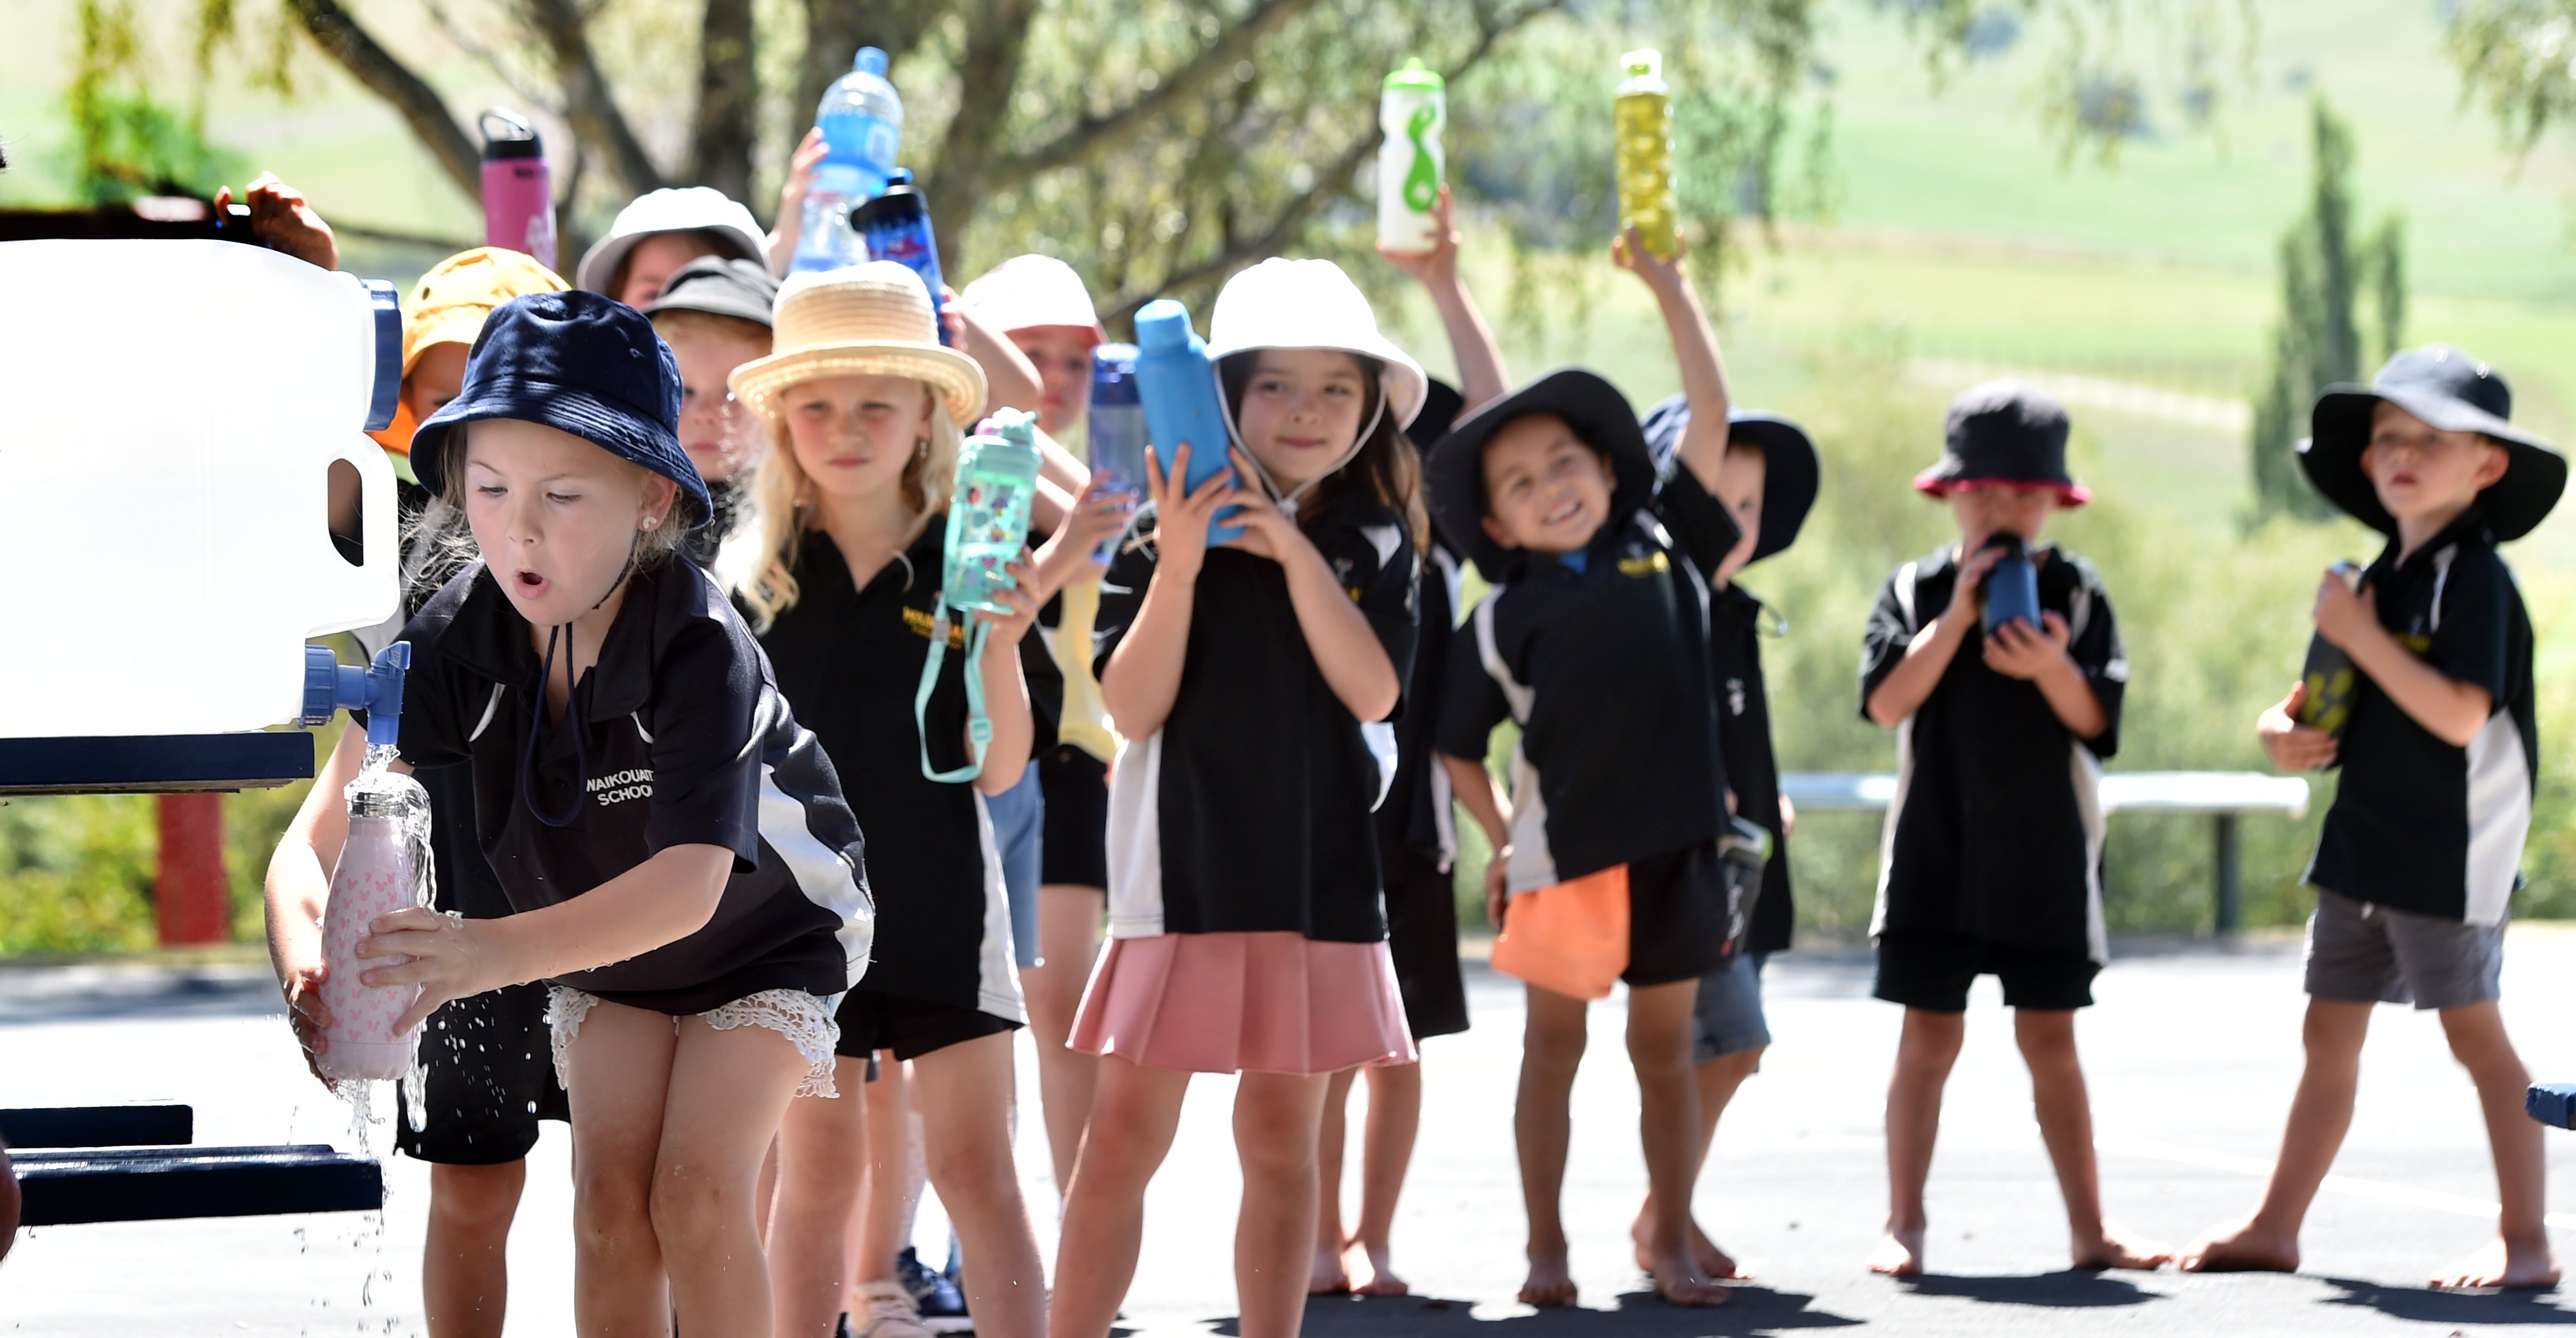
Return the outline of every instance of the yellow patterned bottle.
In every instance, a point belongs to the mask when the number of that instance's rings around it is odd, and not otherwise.
[[[1660,53],[1643,48],[1621,57],[1626,76],[1619,86],[1614,107],[1615,163],[1622,236],[1632,226],[1639,232],[1648,251],[1667,261],[1678,251],[1675,195],[1672,180],[1672,131],[1669,93],[1660,73]]]

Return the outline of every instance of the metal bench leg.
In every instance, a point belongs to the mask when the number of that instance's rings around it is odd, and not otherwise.
[[[2221,936],[2233,935],[2239,929],[2241,921],[2241,887],[2237,813],[2221,812],[2213,815],[2213,833],[2215,876],[2215,930]]]

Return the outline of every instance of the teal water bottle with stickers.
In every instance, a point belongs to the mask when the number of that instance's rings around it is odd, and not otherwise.
[[[968,438],[961,449],[952,496],[944,552],[943,603],[959,611],[1009,612],[993,598],[996,591],[1014,588],[1015,580],[1005,569],[1024,548],[1041,461],[1034,439],[1034,419],[1024,412],[1004,409],[987,424],[991,430]]]

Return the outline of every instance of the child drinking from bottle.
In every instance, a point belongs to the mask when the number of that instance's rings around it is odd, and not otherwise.
[[[1054,694],[1053,666],[1025,636],[1058,554],[1100,544],[1106,530],[1071,526],[1037,564],[1013,563],[1017,585],[996,595],[1008,614],[976,613],[990,629],[978,640],[955,612],[941,630],[944,550],[963,423],[974,422],[986,392],[976,361],[939,343],[927,295],[911,270],[890,261],[791,276],[778,297],[775,352],[735,370],[732,390],[772,431],[771,451],[758,471],[752,517],[723,561],[787,692],[843,774],[861,823],[888,834],[870,854],[879,917],[876,965],[840,1004],[839,1085],[855,1092],[870,1062],[909,1064],[925,1127],[928,1171],[970,1260],[965,1286],[978,1331],[999,1338],[1037,1338],[1043,1321],[1044,1278],[1011,1151],[1012,1038],[1025,1019],[1012,965],[1010,923],[988,803],[1018,777],[1046,731],[1030,696]],[[829,1338],[849,1290],[847,1233],[871,1142],[877,1143],[880,1195],[903,1173],[899,1131],[864,1122],[858,1102],[795,1101],[781,1130],[779,1187],[773,1222],[781,1338]],[[860,1328],[904,1306],[890,1257],[860,1260]],[[978,675],[990,746],[972,741],[968,675]],[[934,634],[946,641],[930,696],[919,699]],[[953,773],[980,764],[968,784]]]
[[[2110,1228],[2101,1211],[2088,1098],[2075,1044],[2074,1011],[2091,1005],[2090,983],[2107,958],[2100,876],[2104,827],[2098,792],[2100,764],[2114,753],[2128,668],[2107,593],[2092,566],[2056,547],[2030,549],[2041,620],[1982,627],[1982,586],[2007,551],[2035,545],[2052,512],[2089,500],[2064,464],[2069,419],[2055,399],[2024,383],[1999,380],[1964,391],[1949,408],[1944,458],[1913,480],[1917,491],[1948,502],[1960,539],[1895,570],[1881,591],[1863,636],[1861,713],[1898,736],[1898,798],[1887,813],[1873,933],[1878,953],[1875,996],[1906,1008],[1886,1110],[1890,1206],[1885,1235],[1868,1262],[1874,1272],[1910,1277],[1924,1270],[1924,1194],[1947,1076],[1961,1046],[1968,987],[1982,973],[1998,976],[2032,1080],[2036,1115],[2065,1199],[2077,1269],[2158,1268],[2168,1255]]]
[[[477,837],[514,913],[480,921],[411,908],[380,916],[358,949],[367,985],[422,988],[396,1029],[411,1027],[446,1002],[525,980],[549,980],[552,1053],[571,1099],[576,1187],[576,1321],[584,1332],[762,1332],[770,1326],[770,1295],[753,1218],[757,1171],[793,1095],[831,1087],[834,1030],[828,1006],[866,966],[869,915],[858,833],[827,758],[789,712],[757,644],[712,582],[694,565],[669,560],[708,511],[704,489],[676,439],[679,375],[642,315],[591,293],[548,293],[511,300],[485,321],[458,397],[421,424],[412,453],[422,484],[463,511],[482,559],[448,582],[404,630],[413,649],[398,737],[404,766],[471,765]],[[319,920],[348,826],[340,792],[362,764],[364,730],[345,733],[271,862],[267,887],[271,942],[300,1037],[319,1043]]]
[[[1109,712],[1124,739],[1113,771],[1109,826],[1111,941],[1084,999],[1072,1044],[1102,1057],[1097,1094],[1065,1209],[1049,1324],[1055,1338],[1106,1336],[1137,1266],[1145,1188],[1170,1147],[1192,1072],[1241,1073],[1233,1118],[1244,1184],[1234,1253],[1244,1338],[1286,1338],[1299,1330],[1316,1230],[1316,1133],[1329,1073],[1414,1058],[1385,941],[1381,871],[1369,813],[1385,782],[1362,726],[1397,714],[1414,637],[1418,488],[1402,428],[1420,409],[1426,378],[1416,363],[1384,337],[1357,286],[1330,261],[1269,259],[1231,278],[1217,299],[1209,332],[1236,437],[1231,470],[1185,488],[1191,455],[1228,449],[1227,441],[1179,443],[1148,467],[1152,540],[1119,552],[1103,582],[1098,665]],[[1241,531],[1211,546],[1212,520]]]
[[[1529,1229],[1524,1304],[1570,1305],[1576,1297],[1560,1205],[1572,1084],[1585,1043],[1587,1002],[1628,983],[1628,1050],[1640,1089],[1640,1133],[1656,1212],[1647,1250],[1655,1291],[1673,1304],[1716,1305],[1728,1298],[1693,1261],[1686,1237],[1696,1111],[1691,1075],[1691,1014],[1699,979],[1720,964],[1728,944],[1726,876],[1721,860],[1727,793],[1711,678],[1708,581],[1740,536],[1713,490],[1724,460],[1728,399],[1723,363],[1679,261],[1655,260],[1632,233],[1616,245],[1616,260],[1644,280],[1668,314],[1692,419],[1670,476],[1659,479],[1632,406],[1608,381],[1581,369],[1555,372],[1464,419],[1432,453],[1429,486],[1442,529],[1498,587],[1475,607],[1453,656],[1437,741],[1460,803],[1481,826],[1495,852],[1486,872],[1487,916],[1502,928],[1494,966],[1527,982],[1528,1008],[1515,1128]],[[1511,796],[1501,795],[1483,767],[1490,734],[1507,717],[1522,724]]]

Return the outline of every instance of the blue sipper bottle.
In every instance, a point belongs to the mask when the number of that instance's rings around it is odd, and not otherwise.
[[[1034,418],[1024,413],[1005,409],[994,416],[991,431],[969,437],[962,446],[950,505],[944,550],[943,601],[952,608],[1007,613],[1008,609],[993,598],[995,592],[1014,588],[1017,582],[1004,568],[1017,559],[1026,541],[1041,459],[1033,436]]]
[[[2015,535],[1990,536],[1985,547],[2004,549],[2004,555],[1989,569],[1983,584],[1984,592],[1983,631],[1993,636],[2007,622],[2019,620],[2036,632],[2043,627],[2033,563],[2029,556],[2026,541]]]
[[[1092,385],[1087,424],[1087,462],[1092,472],[1120,492],[1134,498],[1145,489],[1144,455],[1148,440],[1143,409],[1136,382],[1137,347],[1128,344],[1106,343],[1094,347]],[[1100,555],[1103,562],[1113,556],[1120,540],[1115,536],[1105,543]]]
[[[926,284],[934,312],[941,310],[944,281],[937,253],[935,235],[925,195],[913,184],[909,170],[896,167],[889,175],[883,192],[851,213],[853,227],[863,242],[868,260],[900,262],[919,273]],[[936,323],[942,344],[952,342],[945,320]]]
[[[1232,437],[1214,362],[1207,356],[1205,342],[1194,332],[1186,305],[1169,298],[1149,302],[1134,318],[1137,337],[1136,379],[1149,438],[1158,460],[1167,467],[1182,443],[1191,449],[1184,489],[1192,492],[1216,474],[1230,470]],[[1243,526],[1221,524],[1231,507],[1211,519],[1208,542],[1213,547],[1242,535]]]
[[[862,47],[856,54],[851,72],[832,83],[820,102],[816,124],[825,137],[827,156],[818,168],[804,203],[799,241],[791,265],[791,271],[831,270],[869,258],[850,228],[851,209],[883,192],[897,154],[904,115],[900,96],[885,76],[889,58],[881,48]]]

